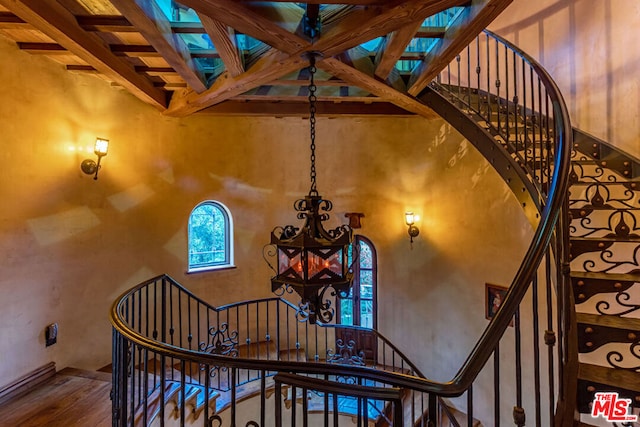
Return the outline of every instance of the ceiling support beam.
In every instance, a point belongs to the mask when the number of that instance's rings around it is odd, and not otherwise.
[[[306,98],[301,102],[296,102],[289,100],[278,102],[254,100],[246,101],[239,101],[229,100],[203,110],[200,114],[225,115],[293,117],[309,117],[309,103]],[[365,116],[373,117],[382,116],[411,117],[415,115],[390,103],[384,102],[375,102],[368,104],[361,102],[327,102],[319,99],[316,104],[316,116],[324,117]]]
[[[213,19],[203,14],[199,14],[200,20],[206,32],[209,36],[213,44],[224,64],[226,69],[232,77],[236,77],[245,71],[243,58],[239,50],[236,37],[235,30],[221,22]]]
[[[199,93],[207,89],[206,78],[199,66],[191,57],[189,49],[185,42],[178,36],[174,36],[169,21],[155,0],[111,0],[112,4],[135,26],[150,44],[154,47],[185,81],[189,86]]]
[[[167,105],[167,97],[165,92],[155,87],[151,81],[144,76],[138,74],[132,65],[122,58],[115,55],[103,41],[96,35],[85,31],[78,23],[74,15],[56,1],[30,0],[0,0],[0,4],[25,21],[54,40],[68,50],[114,81],[127,89],[138,98],[158,108],[164,109]]]
[[[291,56],[272,48],[268,53],[264,54],[253,66],[241,75],[234,77],[227,72],[218,77],[211,87],[205,92],[198,94],[190,90],[174,94],[166,114],[173,116],[185,116],[224,101],[241,94],[300,69],[307,65],[307,61],[299,56]]]
[[[335,58],[326,58],[317,64],[318,67],[328,72],[350,84],[358,86],[383,99],[392,103],[410,112],[429,118],[433,118],[438,117],[432,109],[419,101],[396,90],[384,83],[376,79],[372,76],[359,71],[354,68]]]
[[[408,25],[418,26],[425,18],[459,4],[462,0],[418,0],[407,3],[400,3],[379,7],[352,7],[340,19],[329,25],[313,45],[301,37],[277,25],[273,21],[233,0],[182,0],[182,4],[191,7],[201,15],[206,15],[268,44],[281,52],[269,52],[244,73],[234,76],[227,71],[217,79],[210,89],[199,95],[191,90],[174,94],[167,114],[181,116],[212,106],[306,66],[306,61],[300,55],[309,50],[318,51],[327,62],[325,71],[341,73],[334,75],[353,85],[358,86],[409,111],[429,117],[434,117],[432,110],[421,103],[368,74],[361,72],[338,60],[331,60],[331,56],[339,54],[344,50]],[[276,71],[268,67],[283,67]],[[366,23],[363,30],[362,22]]]
[[[375,75],[383,80],[387,78],[395,66],[396,62],[401,58],[410,42],[411,42],[416,33],[421,27],[425,19],[422,19],[395,31],[388,35],[378,51],[376,57],[376,66]]]
[[[399,3],[395,2],[387,6],[378,6],[366,8],[355,8],[341,20],[330,26],[326,26],[321,37],[314,46],[314,50],[318,50],[324,53],[325,57],[334,56],[344,51],[381,36],[384,36],[405,26],[411,25],[426,18],[449,8],[460,4],[462,0],[416,0],[411,2]]]
[[[413,72],[409,82],[409,94],[416,96],[425,89],[431,80],[454,59],[459,52],[463,49],[510,4],[513,0],[473,0],[470,7],[467,7],[449,27],[443,39],[438,41],[434,47],[427,55],[424,60]]]
[[[301,52],[309,48],[309,44],[307,41],[274,23],[268,18],[254,11],[235,0],[181,0],[180,3],[192,8],[200,14],[208,16],[269,45],[284,52]]]

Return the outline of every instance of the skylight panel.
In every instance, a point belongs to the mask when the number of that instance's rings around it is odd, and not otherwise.
[[[174,22],[200,22],[200,19],[195,11],[173,0],[155,0],[158,5],[161,9],[169,21]]]
[[[366,42],[360,45],[361,47],[370,52],[376,52],[379,46],[382,41],[382,37],[378,37],[378,38],[373,39]]]
[[[436,14],[429,17],[423,22],[423,26],[428,27],[448,27],[451,22],[464,10],[464,7],[453,7]]]

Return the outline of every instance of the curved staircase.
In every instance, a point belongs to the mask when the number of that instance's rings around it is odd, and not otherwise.
[[[621,398],[629,399],[636,415],[640,412],[640,161],[595,138],[580,131],[574,131],[574,151],[570,179],[571,249],[571,281],[575,297],[578,327],[578,344],[580,356],[578,387],[578,410],[587,425],[594,422],[590,415],[595,392],[617,392]]]

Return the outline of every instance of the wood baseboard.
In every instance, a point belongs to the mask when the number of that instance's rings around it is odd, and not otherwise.
[[[47,364],[34,370],[27,374],[4,386],[0,387],[0,404],[1,404],[13,398],[24,394],[39,384],[55,375],[56,371],[54,362],[50,362]]]

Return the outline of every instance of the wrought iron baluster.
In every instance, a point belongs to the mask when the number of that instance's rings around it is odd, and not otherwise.
[[[166,362],[166,357],[163,353],[160,356],[160,382],[159,386],[160,392],[160,421],[161,427],[164,427],[165,419],[166,396],[164,392],[166,384],[166,368],[165,370]],[[165,289],[165,286],[162,288]],[[133,422],[133,416],[132,419]]]
[[[501,116],[501,108],[500,90],[501,86],[500,71],[499,48],[499,43],[496,41],[494,41],[495,45],[495,62],[496,60],[495,68],[496,78],[495,82],[496,92],[496,99],[497,107],[496,105],[497,123],[497,130],[500,135],[503,131]]]
[[[231,371],[230,383],[231,385],[231,394],[230,423],[231,427],[235,427],[236,425],[237,395],[237,378],[238,380],[237,372],[237,368],[232,366]]]
[[[547,328],[545,332],[545,343],[547,347],[548,375],[549,421],[554,418],[555,404],[555,392],[554,359],[554,355],[553,346],[555,342],[555,336],[553,333],[553,316],[552,293],[553,292],[551,276],[551,250],[547,249],[545,256],[545,267],[546,289],[547,321]]]
[[[539,318],[538,295],[538,277],[534,276],[532,284],[532,311],[533,333],[534,367],[534,377],[535,399],[535,412],[536,426],[541,426],[541,412],[540,381],[540,354],[539,341],[540,337],[539,332]]]
[[[494,370],[493,374],[494,374],[494,427],[500,427],[500,392],[499,388],[500,384],[500,369],[499,350],[500,344],[498,343],[495,348],[493,354]]]
[[[467,396],[467,427],[473,427],[474,422],[473,421],[473,383],[467,390],[466,392]]]
[[[517,408],[522,408],[522,368],[521,331],[520,308],[516,310],[514,321],[515,327],[515,352],[516,370],[515,374],[516,384],[516,407],[514,407],[514,423],[520,427],[524,424],[519,424],[516,419],[516,412],[518,412]]]
[[[477,87],[477,112],[480,113],[481,111],[481,72],[480,41],[480,35],[476,39],[476,65]]]
[[[519,120],[519,108],[518,75],[517,64],[518,64],[516,52],[514,50],[513,55],[513,84],[514,88],[513,105],[514,129],[514,136],[515,152],[517,153],[519,150],[519,143],[520,137],[518,124]]]
[[[185,372],[186,364],[185,360],[180,360],[180,399],[179,412],[180,426],[184,427],[186,418],[186,412],[185,414],[186,404],[186,374]]]
[[[523,130],[522,134],[523,144],[522,150],[524,157],[524,166],[528,165],[528,145],[527,143],[529,139],[529,128],[530,126],[528,118],[527,99],[526,72],[527,68],[524,58],[522,60],[522,108]]]
[[[505,92],[505,96],[504,100],[505,106],[504,110],[505,120],[504,118],[505,127],[504,131],[506,143],[508,146],[510,138],[509,108],[509,98],[510,90],[509,84],[510,80],[509,75],[509,70],[508,51],[507,46],[503,45],[504,55],[504,72]]]

